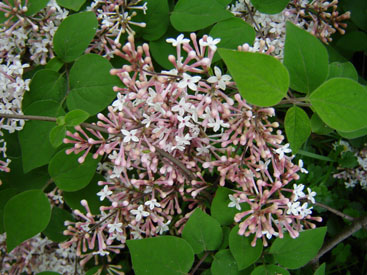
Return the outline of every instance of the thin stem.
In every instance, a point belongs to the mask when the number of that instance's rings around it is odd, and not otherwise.
[[[209,256],[210,252],[208,251],[206,251],[202,258],[200,260],[195,266],[189,274],[190,275],[194,275],[197,270],[207,257]]]
[[[334,213],[334,214],[339,216],[345,219],[350,221],[354,221],[356,219],[352,217],[337,210],[333,208],[321,203],[315,202],[314,205],[325,209],[329,211],[330,212]]]

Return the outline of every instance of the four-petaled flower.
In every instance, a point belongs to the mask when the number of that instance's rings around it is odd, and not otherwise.
[[[215,65],[214,70],[215,76],[212,76],[207,79],[207,82],[212,83],[217,83],[217,87],[218,87],[223,90],[227,89],[226,88],[227,83],[230,82],[231,78],[231,76],[227,75],[222,75],[222,73],[220,69],[216,66]]]
[[[112,224],[109,224],[107,225],[109,229],[108,231],[109,233],[113,233],[114,231],[122,233],[123,232],[122,229],[122,223],[116,223]]]
[[[188,86],[191,90],[196,91],[197,91],[197,85],[194,83],[196,83],[202,78],[199,76],[192,76],[188,74],[184,73],[183,74],[183,79],[179,82],[177,86],[182,89],[187,87]]]
[[[141,204],[136,211],[135,209],[134,209],[130,211],[131,213],[132,214],[136,216],[135,220],[138,222],[143,218],[141,217],[146,217],[150,215],[150,213],[146,211],[143,210],[143,206]]]
[[[276,153],[279,154],[279,159],[283,159],[284,155],[284,154],[292,152],[292,150],[288,147],[290,146],[288,142],[287,144],[286,144],[283,146],[275,150]]]
[[[171,45],[175,47],[182,45],[180,44],[189,43],[190,41],[190,40],[186,38],[184,38],[184,34],[180,34],[177,38],[178,39],[170,38],[166,39],[167,44],[168,43],[169,43],[173,44]]]
[[[201,39],[199,40],[199,44],[204,47],[204,46],[208,46],[212,51],[216,51],[217,47],[216,44],[217,44],[222,40],[219,38],[213,39],[212,37],[208,36],[205,42],[203,39]]]
[[[139,139],[136,135],[137,131],[137,129],[136,129],[129,131],[128,131],[124,129],[122,129],[121,132],[125,137],[124,136],[123,142],[127,143],[131,141],[131,140],[138,143]]]
[[[230,194],[229,197],[230,201],[231,201],[228,205],[228,207],[236,207],[237,210],[241,210],[241,208],[240,203],[239,205],[240,199],[236,197],[234,197],[234,196]]]
[[[294,197],[294,201],[297,201],[299,197],[300,198],[301,198],[305,196],[304,191],[303,193],[304,185],[302,184],[298,184],[300,185],[295,184],[293,185],[294,189],[293,191]]]
[[[170,230],[169,229],[168,225],[170,224],[171,220],[169,220],[165,223],[159,224],[156,228],[156,233],[159,233],[161,235],[166,231]]]
[[[156,199],[152,199],[152,200],[147,201],[143,204],[147,206],[148,206],[150,210],[152,210],[156,207],[160,207],[161,206],[160,203],[158,203]]]
[[[313,191],[309,188],[307,188],[308,193],[307,198],[307,199],[313,203],[314,204],[315,204],[315,200],[314,198],[317,194],[317,193]]]
[[[111,195],[112,193],[113,195],[113,192],[109,190],[108,186],[106,184],[103,189],[99,192],[98,191],[97,195],[100,196],[100,201],[103,201],[106,197]]]
[[[307,171],[304,167],[303,169],[303,161],[300,159],[298,163],[298,165],[300,169],[301,173],[309,174],[308,173],[308,169]]]

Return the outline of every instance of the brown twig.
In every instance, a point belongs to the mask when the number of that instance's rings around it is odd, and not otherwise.
[[[189,274],[190,275],[194,275],[197,270],[204,261],[208,256],[211,253],[208,251],[206,251],[202,258],[200,260],[195,266]]]

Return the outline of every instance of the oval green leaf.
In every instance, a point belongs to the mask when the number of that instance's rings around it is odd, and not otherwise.
[[[251,2],[257,10],[261,12],[261,13],[272,14],[280,13],[287,5],[289,2],[289,0],[251,0]]]
[[[51,240],[55,242],[61,242],[66,241],[70,237],[63,234],[63,231],[66,230],[66,225],[65,227],[64,222],[67,220],[72,221],[74,220],[72,215],[67,211],[61,208],[55,207],[53,207],[50,221],[48,225],[42,232],[45,235]]]
[[[351,139],[360,138],[358,137],[366,136],[367,134],[367,128],[362,128],[362,129],[350,132],[337,131],[340,136],[344,138]]]
[[[319,267],[315,272],[314,275],[325,275],[325,272],[326,264],[324,263],[320,266]]]
[[[250,238],[253,238],[254,236],[245,237],[245,236],[238,235],[239,226],[237,224],[231,231],[229,238],[229,247],[231,252],[237,263],[238,271],[244,269],[257,261],[261,255],[263,247],[262,240],[258,239],[255,247],[252,248]]]
[[[89,113],[79,109],[77,109],[71,111],[65,115],[65,122],[66,126],[75,126],[80,124],[85,121],[89,117]]]
[[[199,1],[193,0],[179,0],[174,9],[170,17],[171,23],[174,28],[179,31],[194,31],[202,29],[207,27],[217,22],[233,17],[233,15],[222,5],[215,1],[211,0],[203,0]]]
[[[298,92],[309,93],[315,89],[326,80],[328,73],[328,54],[326,49],[322,43],[315,37],[306,31],[301,29],[288,21],[286,24],[286,38],[284,52],[284,64],[287,68],[290,76],[290,87]]]
[[[316,113],[313,113],[311,119],[311,124],[312,132],[317,134],[326,135],[332,132],[333,130],[324,123]]]
[[[49,1],[50,0],[28,0],[27,9],[28,9],[26,13],[25,14],[29,16],[33,15],[38,12],[42,9],[46,7],[46,6]]]
[[[4,227],[3,220],[4,212],[4,208],[8,200],[12,198],[14,196],[19,192],[16,188],[8,188],[0,191],[0,234],[4,233]]]
[[[222,230],[220,225],[218,221],[205,213],[201,209],[197,208],[191,215],[184,228],[182,233],[182,237],[191,245],[195,253],[198,254],[204,251],[214,250],[218,249],[222,242],[223,236]]]
[[[122,84],[118,77],[110,75],[109,71],[113,68],[107,59],[95,54],[87,54],[79,58],[74,64],[70,71],[70,88],[71,90],[66,101],[69,109],[70,110],[80,109],[88,112],[91,116],[101,111],[110,104],[112,100],[116,97],[116,93],[112,90],[113,86],[122,86]]]
[[[79,10],[81,7],[86,1],[87,0],[57,0],[57,3],[62,7],[76,11],[80,11]]]
[[[270,252],[278,263],[283,266],[290,269],[296,269],[302,267],[315,257],[320,249],[323,243],[324,238],[326,233],[326,227],[322,227],[310,230],[306,230],[300,233],[299,237],[292,239],[289,234],[285,234],[283,239],[277,238],[272,245],[270,249]]]
[[[96,16],[93,12],[81,12],[69,16],[61,23],[56,32],[53,39],[54,50],[57,56],[65,62],[70,62],[74,60],[82,54],[92,40],[95,34],[97,29],[98,23]]]
[[[52,128],[49,134],[49,140],[51,144],[54,148],[56,148],[62,144],[64,139],[66,135],[66,126],[62,125],[58,125],[60,126],[54,126],[56,127]]]
[[[129,249],[132,261],[134,272],[137,275],[147,274],[152,275],[178,275],[187,274],[191,268],[194,261],[194,253],[190,245],[183,239],[172,236],[162,236],[158,237],[138,240],[128,240],[127,245]]]
[[[252,275],[275,275],[273,274],[280,275],[288,275],[290,274],[289,271],[279,266],[275,265],[263,265],[256,267],[251,274]]]
[[[356,81],[358,81],[358,74],[355,68],[351,62],[342,62],[344,63],[338,62],[334,62],[330,64],[329,63],[329,68],[328,75],[327,79],[329,79],[337,77],[341,77],[350,78]]]
[[[219,53],[226,64],[238,87],[240,93],[249,103],[263,107],[275,105],[286,95],[289,84],[289,76],[287,70],[278,60],[271,56],[259,53],[241,52],[224,49],[219,49]]]
[[[224,250],[221,250],[216,253],[214,257],[214,261],[212,263],[211,268],[210,270],[212,275],[220,275],[224,274],[229,275],[237,275],[239,274],[236,262],[231,253],[228,249]]]
[[[306,112],[302,108],[294,106],[287,110],[284,122],[286,135],[291,147],[293,153],[296,154],[303,144],[308,138],[311,133],[311,125],[310,120]]]
[[[355,131],[367,127],[367,89],[358,83],[348,78],[333,78],[324,83],[311,94],[310,100],[316,112],[325,123],[330,127],[337,130],[348,132]]]
[[[48,225],[51,215],[51,208],[48,200],[44,193],[40,190],[30,190],[21,193],[11,198],[4,207],[4,225],[7,236],[7,251],[9,252],[24,241],[43,231]]]
[[[147,9],[146,15],[141,16],[142,21],[146,23],[146,27],[142,29],[143,38],[149,41],[156,40],[160,38],[166,32],[169,25],[170,25],[169,16],[169,6],[167,0],[148,0],[147,3],[148,11]]]
[[[84,151],[76,155],[73,152],[69,155],[66,154],[64,149],[56,154],[51,160],[48,169],[50,175],[56,184],[61,190],[70,192],[79,190],[87,186],[92,179],[96,171],[97,166],[99,159],[93,159],[92,155],[88,154],[83,163],[79,163],[78,159],[84,155]]]

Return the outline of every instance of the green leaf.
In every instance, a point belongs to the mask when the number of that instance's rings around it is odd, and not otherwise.
[[[237,263],[238,271],[244,269],[257,261],[261,255],[263,247],[262,240],[258,239],[255,247],[251,247],[250,237],[246,237],[244,236],[238,235],[239,226],[237,224],[231,231],[229,238],[229,244],[230,250]],[[255,236],[251,236],[252,239]]]
[[[70,208],[79,210],[83,213],[87,213],[85,209],[81,204],[81,200],[86,200],[90,208],[92,214],[96,215],[100,213],[99,207],[103,205],[104,206],[109,205],[109,200],[100,201],[100,197],[96,195],[100,190],[101,192],[102,187],[98,185],[98,181],[105,181],[104,177],[96,173],[93,178],[89,184],[84,188],[78,191],[74,192],[63,192],[64,199],[66,203]]]
[[[351,139],[360,138],[358,137],[366,136],[367,134],[367,128],[362,128],[362,129],[350,132],[337,131],[340,136],[344,138]]]
[[[49,134],[49,140],[52,146],[55,148],[59,147],[63,142],[64,137],[65,139],[66,133],[66,126],[62,125],[59,125],[52,128]]]
[[[350,79],[344,78],[333,78],[324,83],[311,94],[310,99],[313,107],[322,120],[330,127],[342,131],[349,132],[361,129],[367,127],[367,89],[358,83]]]
[[[48,225],[43,231],[42,233],[48,237],[48,239],[49,239],[55,242],[61,242],[66,241],[70,237],[63,234],[63,231],[66,230],[66,225],[65,227],[64,223],[66,220],[70,221],[74,220],[72,215],[67,211],[61,208],[55,207],[53,207],[50,221]]]
[[[74,109],[76,110],[71,111],[65,115],[65,124],[68,126],[75,126],[80,124],[86,120],[87,118],[88,120],[89,115],[88,113],[84,111],[79,109]]]
[[[215,195],[211,205],[211,215],[222,225],[229,225],[233,224],[235,214],[241,212],[234,207],[227,207],[230,202],[229,195],[234,193],[234,192],[227,188],[223,187],[218,187],[218,188]],[[249,205],[246,203],[242,203],[240,204],[242,211],[250,210],[249,209]]]
[[[28,8],[27,12],[25,13],[28,17],[29,16],[33,15],[38,12],[42,9],[46,7],[49,0],[28,0],[27,8]]]
[[[324,123],[316,113],[313,113],[311,119],[311,124],[312,132],[317,134],[326,135],[332,132],[333,130]]]
[[[290,87],[298,92],[309,93],[319,86],[326,78],[328,74],[328,54],[326,49],[318,39],[306,31],[301,29],[289,22],[286,22],[286,36],[284,52],[284,64],[287,68],[290,76]]]
[[[174,28],[179,31],[194,31],[202,29],[207,27],[217,22],[233,17],[233,16],[225,7],[214,0],[203,0],[199,1],[193,0],[179,0],[170,16],[171,23]]]
[[[49,141],[49,133],[55,124],[54,122],[38,121],[27,121],[23,129],[19,134],[19,138],[21,146],[22,154],[23,167],[25,174],[35,168],[48,164],[56,150]],[[24,115],[37,115],[55,117],[64,113],[57,102],[49,100],[43,100],[41,101],[37,101],[33,103],[24,110]]]
[[[167,0],[148,0],[147,5],[148,9],[145,15],[142,16],[142,21],[146,23],[146,27],[142,29],[143,38],[149,41],[156,40],[163,36],[167,29],[170,23],[169,18],[169,8]]]
[[[239,273],[238,271],[236,262],[232,255],[228,249],[224,250],[221,250],[216,253],[214,257],[214,260],[211,266],[210,270],[212,275],[224,275],[222,274],[231,275],[238,275]]]
[[[80,11],[79,10],[86,1],[87,0],[57,0],[58,5],[60,5],[62,7],[76,11]]]
[[[303,144],[308,138],[311,133],[311,124],[309,118],[307,114],[303,109],[296,106],[293,106],[287,110],[284,122],[285,126],[285,131],[292,150],[295,155]]]
[[[289,76],[286,69],[278,60],[271,56],[259,53],[241,52],[224,49],[219,49],[219,54],[223,59],[237,84],[240,94],[250,103],[259,106],[271,106],[276,104],[286,95],[289,84]]]
[[[345,11],[350,11],[351,13],[351,21],[357,25],[357,26],[365,31],[367,31],[367,22],[366,18],[367,14],[367,2],[362,0],[363,1],[353,0],[355,1],[347,0],[343,0],[341,1],[341,5]]]
[[[328,75],[327,79],[329,79],[337,77],[341,77],[350,78],[356,81],[358,81],[358,74],[356,70],[351,62],[342,62],[344,63],[338,62],[334,62],[330,64],[329,63],[329,68]]]
[[[306,151],[302,150],[299,150],[298,153],[299,155],[303,155],[308,157],[320,160],[325,161],[335,162],[335,160],[331,158],[321,155],[320,155]]]
[[[60,273],[49,271],[46,271],[42,272],[36,274],[38,275],[62,275]]]
[[[344,152],[338,160],[339,165],[343,168],[354,168],[358,166],[359,166],[359,164],[356,157],[353,152],[347,151],[348,152]]]
[[[289,2],[289,0],[251,0],[251,2],[257,10],[261,12],[261,13],[272,14],[280,13],[286,7]]]
[[[116,97],[116,94],[112,88],[117,85],[121,86],[123,85],[117,76],[112,76],[109,72],[112,68],[111,64],[107,60],[100,56],[95,54],[87,54],[79,58],[74,64],[70,72],[70,86],[71,90],[66,102],[69,109],[70,110],[80,109],[88,112],[91,116],[101,111],[110,104],[112,100]]]
[[[285,269],[279,266],[275,265],[262,265],[256,267],[251,274],[252,275],[281,275],[279,274],[285,275],[289,275],[290,273]]]
[[[64,64],[59,58],[55,57],[53,58],[46,64],[45,69],[51,70],[57,72],[62,68]]]
[[[201,209],[197,208],[192,214],[186,224],[184,228],[182,233],[182,237],[191,245],[195,253],[198,254],[204,251],[214,250],[218,249],[222,242],[223,236],[222,230],[220,225],[218,221],[205,213]]]
[[[339,52],[341,52],[347,59],[352,58],[353,54],[358,51],[365,51],[367,48],[367,35],[365,32],[357,30],[353,30],[340,37],[336,43],[335,47],[337,48]]]
[[[55,182],[55,183],[61,190],[70,192],[79,190],[87,186],[92,179],[95,173],[98,163],[98,159],[94,159],[91,154],[88,153],[83,163],[79,163],[79,161],[83,156],[85,152],[83,151],[76,155],[72,153],[68,155],[65,153],[65,149],[61,149],[51,160],[48,169],[50,175]]]
[[[36,72],[32,79],[30,83],[30,91],[24,94],[24,98],[22,104],[24,109],[32,103],[36,101],[43,100],[53,100],[59,103],[65,95],[66,91],[66,80],[63,75],[56,72],[52,70],[44,69],[45,70],[40,70]]]
[[[8,189],[1,190],[0,193],[0,234],[4,233],[4,227],[3,220],[4,212],[4,208],[8,200],[10,199],[18,193],[18,190],[15,188],[6,188]]]
[[[57,56],[66,63],[70,62],[74,60],[82,54],[92,40],[95,34],[97,29],[98,23],[96,16],[93,12],[81,12],[69,16],[61,23],[56,32],[53,39],[54,50]]]
[[[272,245],[270,249],[270,253],[274,255],[275,260],[281,265],[287,268],[292,269],[296,269],[302,267],[315,257],[320,249],[323,243],[324,238],[326,233],[326,227],[322,227],[310,230],[306,230],[300,233],[299,237],[292,239],[289,234],[285,234],[283,239],[277,238]]]
[[[131,256],[133,268],[136,275],[146,274],[153,275],[178,275],[187,274],[191,268],[194,261],[194,253],[190,245],[183,239],[172,236],[162,236],[158,237],[138,240],[128,240],[127,243]]]
[[[326,264],[324,263],[320,266],[319,267],[315,272],[314,275],[325,275],[325,272]]]
[[[7,251],[9,252],[24,241],[43,231],[48,225],[51,215],[51,208],[48,200],[44,193],[40,190],[29,190],[12,197],[5,206],[4,213],[4,225],[7,236],[6,242],[7,244]]]
[[[247,43],[252,45],[254,41],[256,33],[252,26],[251,26],[240,18],[234,17],[220,22],[214,25],[209,34],[212,38],[220,38],[221,40],[217,47],[232,49],[236,49],[238,45],[241,45]],[[217,52],[213,58],[213,62],[214,62],[220,59],[220,58]]]

